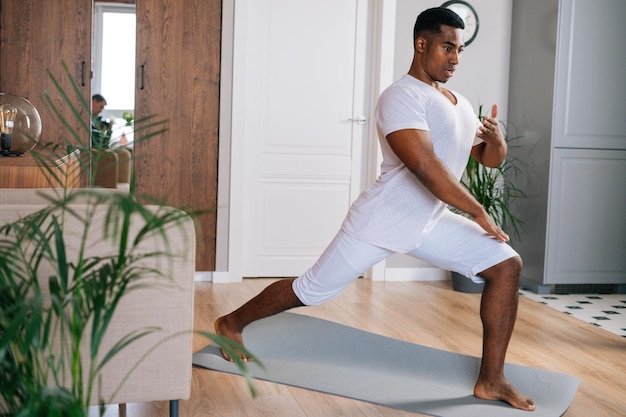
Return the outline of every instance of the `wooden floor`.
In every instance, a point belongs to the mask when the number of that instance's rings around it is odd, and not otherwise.
[[[481,354],[481,325],[478,314],[480,295],[452,292],[449,282],[397,282],[387,283],[358,280],[336,299],[321,306],[297,309],[301,313],[330,320],[391,337],[436,348],[477,356]],[[508,351],[507,362],[570,374],[583,380],[565,417],[626,417],[626,339],[588,324],[521,296],[517,325]],[[283,417],[385,416],[414,417],[418,415],[358,401],[261,381],[254,382],[259,394],[257,398],[252,398],[243,378],[194,367],[191,398],[180,403],[180,417]],[[247,279],[242,283],[226,284],[196,283],[195,329],[212,331],[215,318],[236,308],[271,282],[266,279]],[[167,403],[127,404],[127,417],[166,417],[169,409]],[[198,336],[194,341],[194,350],[198,350],[208,343]],[[117,407],[108,407],[106,417],[118,416]]]

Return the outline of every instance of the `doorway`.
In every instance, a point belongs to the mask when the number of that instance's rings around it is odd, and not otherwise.
[[[351,203],[363,187],[362,171],[372,129],[369,120],[366,75],[368,0],[355,0],[343,2],[311,0],[296,2],[285,0],[239,0],[234,11],[234,32],[231,166],[229,221],[229,280],[249,276],[296,276],[313,263],[337,231]]]

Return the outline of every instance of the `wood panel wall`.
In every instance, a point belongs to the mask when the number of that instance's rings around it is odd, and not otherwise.
[[[197,226],[197,258],[196,267],[198,271],[211,271],[215,269],[215,254],[219,107],[221,4],[220,0],[197,0],[182,2],[178,0],[137,0],[137,71],[135,115],[137,119],[151,114],[168,120],[168,132],[144,142],[135,144],[136,189],[138,195],[144,194],[155,196],[171,205],[192,210],[212,210],[207,214],[200,216]]]
[[[46,72],[48,68],[66,91],[71,92],[71,85],[62,67],[62,61],[66,62],[73,77],[79,82],[81,93],[87,100],[90,95],[91,30],[92,26],[91,3],[83,0],[58,0],[52,1],[26,0],[0,0],[0,92],[11,93],[27,98],[38,110],[42,120],[42,133],[41,142],[64,143],[64,139],[68,137],[67,131],[58,120],[46,108],[43,98],[44,91],[49,91],[55,105],[71,122],[75,129],[79,129],[80,124],[55,89],[53,84]],[[81,116],[86,123],[89,119],[89,113],[81,108]],[[88,140],[88,132],[85,132],[85,140]],[[80,100],[75,100],[77,106]]]
[[[136,118],[152,115],[169,120],[167,133],[135,146],[136,194],[153,196],[168,204],[189,210],[207,210],[211,212],[199,217],[197,227],[197,271],[210,271],[215,269],[217,183],[221,22],[221,0],[137,0],[137,65]],[[43,126],[42,142],[63,143],[68,133],[54,116],[49,113],[43,103],[43,90],[53,92],[54,88],[46,73],[48,67],[68,92],[71,88],[62,69],[61,61],[66,61],[73,77],[80,83],[82,96],[89,102],[92,16],[92,3],[84,0],[0,0],[0,91],[21,95],[32,101],[41,114]],[[58,94],[53,93],[55,105],[71,120],[71,113]],[[80,114],[88,125],[89,113]],[[134,0],[116,0],[132,4]]]

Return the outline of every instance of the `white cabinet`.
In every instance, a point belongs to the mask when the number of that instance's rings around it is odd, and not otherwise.
[[[556,54],[553,136],[554,147],[598,149],[626,149],[626,84],[624,80],[624,66],[626,62],[626,28],[623,21],[626,14],[626,0],[561,0],[559,8],[558,39]]]
[[[550,197],[548,206],[545,275],[552,284],[625,283],[626,259],[626,248],[625,244],[626,230],[626,187],[624,183],[626,176],[626,150],[554,149],[551,173]]]
[[[510,153],[524,161],[523,176],[516,180],[529,196],[520,205],[521,214],[528,226],[519,241],[514,244],[524,259],[523,286],[540,292],[572,290],[577,286],[589,291],[608,290],[626,290],[626,188],[626,85],[620,72],[626,58],[622,40],[626,38],[626,28],[621,21],[626,12],[626,3],[622,0],[514,0],[509,103],[509,126],[524,137]]]

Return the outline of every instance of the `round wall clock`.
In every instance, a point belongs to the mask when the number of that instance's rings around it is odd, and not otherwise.
[[[450,9],[459,15],[463,19],[465,26],[464,34],[465,46],[469,45],[475,38],[478,32],[479,26],[479,21],[478,16],[474,8],[470,4],[465,1],[459,0],[451,0],[443,3],[441,7],[444,7]]]

